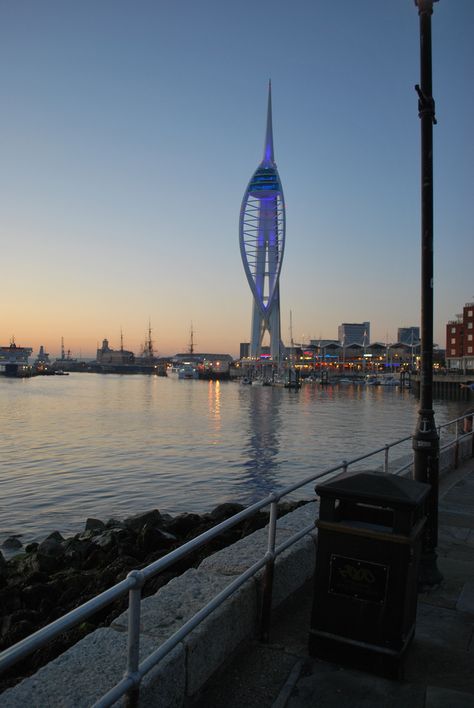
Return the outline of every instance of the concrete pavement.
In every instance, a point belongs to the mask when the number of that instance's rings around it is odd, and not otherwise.
[[[419,595],[415,637],[406,656],[403,681],[393,681],[310,657],[307,648],[313,590],[312,583],[308,583],[275,614],[269,644],[264,645],[256,641],[248,642],[226,664],[204,689],[194,707],[202,708],[335,708],[474,708],[474,461],[470,460],[458,470],[448,475],[440,488],[438,566],[445,579],[440,586]]]

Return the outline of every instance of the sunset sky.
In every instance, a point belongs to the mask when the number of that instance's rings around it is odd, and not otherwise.
[[[288,342],[291,310],[294,339],[336,338],[339,323],[371,321],[371,341],[395,341],[398,326],[420,325],[420,128],[414,84],[419,82],[419,19],[413,0],[239,0],[40,0],[0,0],[0,181],[1,297],[0,344],[8,344],[13,334],[17,344],[59,353],[62,336],[74,356],[91,356],[104,336],[118,349],[122,329],[125,348],[138,352],[150,321],[159,355],[185,350],[192,321],[196,350],[238,354],[239,342],[250,340],[251,296],[239,253],[238,224],[240,205],[249,178],[262,158],[268,81],[272,79],[275,156],[287,203],[287,235],[280,290],[283,340]],[[438,124],[434,128],[435,223],[435,341],[445,346],[444,324],[474,298],[474,91],[474,0],[439,0],[433,14],[433,88]]]

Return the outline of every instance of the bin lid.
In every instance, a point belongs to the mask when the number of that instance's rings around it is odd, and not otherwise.
[[[384,473],[376,473],[362,472],[336,479],[316,486],[316,491],[319,495],[350,499],[368,502],[382,503],[393,506],[410,508],[420,506],[428,494],[431,486],[425,483]]]

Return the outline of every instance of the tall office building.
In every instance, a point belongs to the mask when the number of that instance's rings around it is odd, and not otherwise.
[[[252,176],[244,194],[241,208],[239,230],[240,249],[245,272],[253,297],[253,306],[249,357],[258,358],[262,351],[262,342],[266,331],[270,336],[270,353],[273,363],[279,363],[281,351],[280,301],[279,280],[282,264],[285,240],[285,208],[283,192],[274,157],[272,118],[271,83],[268,92],[267,120],[263,159]]]
[[[352,344],[358,344],[366,346],[370,345],[370,322],[364,322],[362,323],[342,323],[338,328],[338,339],[341,345],[348,346]]]
[[[417,326],[412,326],[410,327],[406,327],[398,328],[397,341],[410,346],[418,343],[420,339],[420,328]]]

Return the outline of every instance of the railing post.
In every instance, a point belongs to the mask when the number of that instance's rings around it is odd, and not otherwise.
[[[389,452],[390,446],[387,444],[385,444],[384,449],[384,473],[388,475],[389,469]]]
[[[261,641],[265,643],[269,642],[272,599],[275,550],[278,496],[271,494],[273,499],[270,506],[270,515],[268,532],[267,559],[264,573],[262,599],[261,624]]]
[[[124,704],[125,708],[135,708],[138,706],[139,692],[139,682],[140,678],[138,673],[139,661],[140,625],[141,595],[142,588],[146,578],[140,570],[132,570],[127,576],[127,578],[133,578],[135,584],[129,591],[128,641],[127,656],[127,665],[125,675],[126,678],[130,678],[137,682],[126,694],[124,698]]]
[[[471,417],[470,421],[471,435],[471,457],[473,457],[474,459],[474,414],[472,414]]]
[[[455,427],[455,435],[454,456],[454,469],[458,469],[459,459],[459,422],[460,421],[456,420]]]

